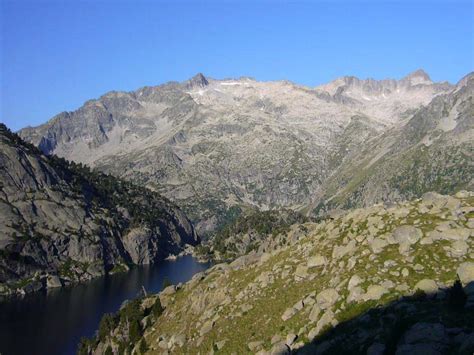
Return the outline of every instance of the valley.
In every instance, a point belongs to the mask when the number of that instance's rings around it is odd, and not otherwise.
[[[135,294],[117,289],[121,301],[93,316],[103,315],[96,332],[88,331],[78,346],[78,354],[162,354],[217,353],[300,354],[365,353],[369,354],[426,352],[469,354],[474,348],[474,320],[469,313],[474,304],[473,188],[474,77],[471,72],[455,85],[434,82],[420,69],[399,80],[379,80],[344,77],[312,89],[286,81],[262,82],[249,78],[215,80],[201,74],[181,83],[173,82],[129,92],[111,92],[87,102],[76,111],[61,113],[42,125],[11,132],[4,124],[0,128],[0,209],[0,292],[14,303],[24,302],[18,296],[49,299],[53,288],[66,299],[69,291],[116,278],[130,281]],[[139,279],[155,293],[138,295],[139,284],[128,278],[164,264],[179,274],[166,259],[193,260],[188,276],[163,289],[154,282]]]

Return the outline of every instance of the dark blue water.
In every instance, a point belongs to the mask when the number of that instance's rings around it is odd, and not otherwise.
[[[201,264],[190,256],[179,257],[176,261],[166,261],[150,266],[137,267],[126,273],[103,277],[89,282],[66,288],[30,295],[23,298],[18,298],[0,301],[0,355],[6,355],[27,354],[36,355],[74,354],[81,337],[94,335],[103,314],[117,311],[124,300],[135,298],[140,292],[143,285],[148,292],[157,292],[161,290],[165,277],[175,284],[189,280],[196,273],[208,268],[210,264]]]

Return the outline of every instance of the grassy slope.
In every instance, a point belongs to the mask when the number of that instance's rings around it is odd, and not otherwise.
[[[450,219],[450,209],[444,209],[439,213],[419,213],[418,201],[401,206],[409,209],[408,217],[396,217],[387,210],[377,207],[361,210],[362,216],[357,218],[357,211],[335,221],[307,225],[308,232],[295,244],[275,252],[269,259],[239,270],[212,271],[200,282],[188,284],[174,295],[160,320],[145,332],[145,338],[150,347],[150,353],[160,353],[155,340],[160,336],[184,333],[190,341],[182,347],[173,349],[173,353],[185,353],[206,352],[214,348],[216,343],[225,339],[226,343],[219,353],[248,353],[247,342],[263,340],[265,349],[270,349],[270,341],[273,335],[279,334],[284,338],[289,333],[301,333],[301,340],[308,342],[307,333],[315,324],[309,325],[308,314],[310,308],[305,307],[288,321],[282,322],[281,316],[287,308],[313,292],[317,293],[329,287],[337,287],[341,297],[333,309],[339,323],[361,314],[369,308],[388,303],[414,290],[415,284],[423,278],[435,279],[440,285],[449,285],[455,280],[457,267],[462,261],[474,261],[473,253],[460,258],[454,258],[447,255],[446,249],[452,242],[440,241],[425,245],[416,244],[411,254],[413,259],[410,263],[398,251],[398,245],[389,245],[375,257],[364,242],[358,242],[354,253],[357,257],[357,264],[351,268],[347,267],[350,256],[346,255],[336,261],[332,259],[333,246],[345,244],[357,236],[368,236],[367,217],[382,216],[381,228],[374,231],[374,236],[380,236],[403,224],[414,224],[426,234],[434,229],[439,223]],[[371,284],[378,284],[384,280],[390,280],[396,285],[403,283],[408,284],[408,291],[397,291],[393,289],[377,301],[346,303],[347,281],[355,273],[365,280],[361,285],[364,290]],[[308,257],[316,254],[325,255],[330,262],[324,267],[309,269],[315,277],[311,280],[295,281],[293,275],[298,264],[305,264]],[[212,330],[201,338],[198,333],[201,326],[208,319],[215,319],[216,323]],[[264,287],[255,280],[266,271],[272,272],[275,280]],[[196,311],[192,304],[200,299],[207,304],[203,312]],[[399,272],[406,267],[409,271],[409,277],[405,278],[390,272]],[[474,198],[463,199],[463,206],[473,208]],[[251,304],[253,309],[243,312],[239,310],[241,305]],[[412,267],[416,264],[424,265],[424,270],[415,271]],[[397,265],[388,267],[383,264],[392,259]],[[242,300],[238,296],[243,290],[250,290]],[[458,221],[460,227],[467,228],[466,221]],[[287,277],[281,277],[285,269],[291,271]],[[474,212],[467,212],[466,218],[474,218]],[[340,228],[337,234],[329,232],[332,228]],[[228,295],[230,303],[222,302]],[[472,237],[468,242],[473,246]]]

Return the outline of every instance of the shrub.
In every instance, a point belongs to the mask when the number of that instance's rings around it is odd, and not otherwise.
[[[139,299],[135,299],[126,303],[126,304],[120,311],[120,319],[125,320],[140,319],[142,315],[141,305],[141,301]]]
[[[142,331],[141,326],[139,320],[135,319],[131,320],[130,319],[129,332],[129,339],[131,343],[135,343],[140,339],[142,335]]]
[[[163,309],[164,310],[160,301],[160,300],[158,296],[152,308],[152,314],[156,317],[160,316],[163,313]]]
[[[139,346],[139,350],[141,354],[143,354],[148,350],[148,346],[145,340],[146,339],[142,339]]]
[[[117,325],[117,321],[116,317],[112,314],[105,314],[102,318],[99,324],[98,336],[100,341],[101,341],[105,340],[108,335],[110,335]]]
[[[80,341],[78,347],[77,354],[80,355],[89,355],[95,347],[96,344],[95,343],[94,339],[90,339],[83,337]]]

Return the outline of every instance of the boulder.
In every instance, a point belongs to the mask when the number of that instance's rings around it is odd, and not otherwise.
[[[465,241],[461,240],[456,240],[458,241],[454,241],[451,245],[451,255],[455,257],[461,257],[467,254],[469,249],[469,246]]]
[[[312,308],[309,315],[309,320],[312,322],[316,322],[318,320],[319,316],[319,315],[321,311],[320,307],[316,304],[312,307]]]
[[[375,238],[370,242],[369,243],[369,247],[372,249],[373,253],[377,254],[379,253],[389,244],[386,239],[380,238]]]
[[[26,293],[28,294],[29,293],[35,292],[40,290],[44,287],[43,286],[42,282],[38,281],[32,281],[25,286],[24,286],[22,290]]]
[[[179,347],[181,347],[185,345],[187,338],[186,340],[186,335],[181,333],[182,334],[173,335],[170,339],[170,343]]]
[[[308,266],[304,265],[298,265],[295,272],[295,277],[298,279],[304,279],[308,277]]]
[[[105,273],[103,264],[98,263],[94,263],[90,265],[89,266],[87,269],[87,273],[95,277],[103,275]]]
[[[406,278],[407,277],[409,276],[409,270],[407,268],[403,268],[401,272],[402,276]]]
[[[446,203],[446,199],[447,197],[435,192],[428,192],[422,195],[422,203],[427,206],[433,207],[437,207],[439,209],[443,207]]]
[[[357,275],[353,275],[350,279],[348,283],[347,289],[350,291],[355,287],[359,285],[360,285],[363,280]]]
[[[272,282],[273,276],[272,278],[272,273],[268,271],[264,272],[262,272],[256,280],[262,283],[262,286],[265,286],[271,282]]]
[[[271,339],[271,343],[272,345],[282,341],[282,338],[280,334],[277,334],[273,335]]]
[[[211,320],[207,321],[202,325],[202,326],[200,330],[200,336],[202,336],[206,334],[210,331],[211,331],[214,326],[215,322]]]
[[[284,321],[286,321],[294,316],[298,311],[299,310],[293,307],[289,307],[291,308],[286,309],[281,318]]]
[[[286,343],[290,348],[294,342],[295,342],[298,337],[297,335],[293,333],[289,333],[286,338]]]
[[[379,300],[384,294],[388,292],[388,290],[382,286],[378,285],[370,285],[367,289],[367,290],[364,296],[363,295],[364,300],[368,301],[369,300]]]
[[[46,287],[49,288],[53,288],[62,287],[62,284],[60,279],[59,276],[55,275],[48,275],[48,277],[46,279]]]
[[[227,341],[227,339],[223,339],[225,340],[222,340],[218,342],[215,343],[216,346],[218,350],[221,350],[223,348]]]
[[[353,253],[356,248],[356,242],[355,240],[351,240],[348,244],[340,246],[335,246],[333,250],[332,256],[333,260],[335,260],[339,259],[348,254],[349,254]]]
[[[262,347],[263,343],[263,341],[253,341],[247,344],[249,350],[253,352],[258,350],[258,349]]]
[[[286,342],[279,342],[275,344],[274,344],[270,352],[271,355],[285,355],[290,354],[290,349],[287,344],[284,343]]]
[[[435,294],[438,290],[438,287],[435,281],[430,279],[424,279],[420,281],[415,285],[414,289],[416,290],[420,290],[427,294],[427,295],[431,295]]]
[[[362,297],[364,293],[362,288],[359,286],[354,286],[356,287],[352,288],[347,298],[347,302],[349,303],[354,302],[358,302]]]
[[[318,305],[321,309],[327,309],[333,306],[337,301],[339,297],[339,296],[338,292],[334,289],[333,288],[329,288],[322,291],[316,296],[316,301]]]
[[[325,265],[327,263],[327,259],[324,256],[320,255],[316,255],[311,257],[310,257],[307,262],[307,264],[308,268],[317,267]]]
[[[474,281],[474,262],[465,262],[460,265],[457,269],[457,276],[458,274],[460,280],[464,286],[473,281]]]
[[[174,285],[170,285],[163,289],[160,293],[161,295],[165,295],[168,296],[174,294],[176,291],[176,286]]]
[[[398,227],[392,232],[392,236],[396,243],[401,244],[406,244],[410,245],[415,243],[419,241],[423,235],[422,231],[419,229],[411,225],[404,225]]]
[[[323,315],[314,328],[308,333],[308,339],[311,341],[325,328],[331,325],[334,326],[338,323],[337,322],[334,317],[334,313],[330,310],[327,310]]]
[[[471,194],[471,193],[465,190],[460,190],[462,191],[458,191],[455,195],[456,198],[468,198]]]

